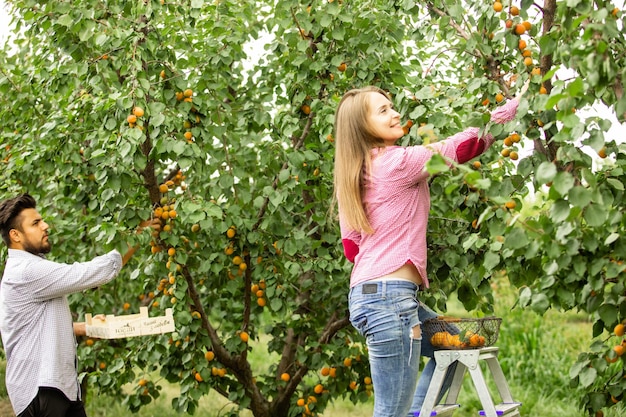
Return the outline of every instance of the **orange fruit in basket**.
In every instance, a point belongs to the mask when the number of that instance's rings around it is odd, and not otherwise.
[[[463,342],[462,342],[459,334],[455,334],[453,335],[447,332],[444,332],[446,336],[445,343],[444,342],[442,346],[451,347],[461,347],[463,346]]]
[[[478,334],[472,334],[469,339],[469,345],[472,347],[479,347],[484,345],[484,337]],[[482,344],[481,341],[481,336],[482,338]]]
[[[447,332],[435,332],[431,338],[431,344],[434,346],[447,346],[451,343],[449,343],[449,339],[451,335]]]

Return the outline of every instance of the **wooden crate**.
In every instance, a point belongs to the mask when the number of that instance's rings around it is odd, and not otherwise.
[[[86,331],[87,336],[102,339],[111,339],[168,333],[175,331],[174,319],[171,308],[167,308],[165,316],[152,317],[148,317],[148,307],[140,307],[140,313],[136,314],[117,316],[108,314],[104,320],[94,317],[88,313],[85,315]]]

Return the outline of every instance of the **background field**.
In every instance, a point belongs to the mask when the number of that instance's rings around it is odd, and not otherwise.
[[[577,402],[581,394],[576,388],[570,387],[569,368],[580,351],[586,347],[591,336],[591,326],[586,316],[575,312],[562,312],[550,311],[543,317],[514,307],[515,293],[503,279],[494,279],[492,283],[496,292],[496,315],[504,319],[497,345],[500,350],[500,360],[514,398],[523,403],[521,410],[522,416],[537,417],[584,417],[584,413],[578,409]],[[93,417],[122,417],[130,414],[119,399],[96,394],[93,386],[88,398],[88,416]],[[172,417],[180,415],[171,409],[170,402],[177,394],[177,387],[160,381],[164,388],[161,397],[141,410],[137,417]],[[367,403],[355,405],[347,401],[338,401],[326,410],[322,417],[360,417],[372,415],[373,401]],[[454,417],[477,416],[481,407],[470,378],[467,374],[459,400],[462,407]],[[217,417],[222,415],[233,406],[215,392],[210,392],[201,402],[197,414],[206,417]],[[0,367],[2,372],[0,386],[0,416],[12,416],[4,387],[4,362]],[[468,316],[454,299],[450,301],[449,315]],[[616,417],[625,415],[626,410],[622,407],[605,410],[604,417]],[[269,359],[258,343],[256,351],[258,366],[263,366]],[[252,417],[250,412],[242,412],[241,417]]]

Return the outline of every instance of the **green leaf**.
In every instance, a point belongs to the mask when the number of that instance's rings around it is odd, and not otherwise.
[[[602,226],[607,219],[608,214],[605,208],[598,204],[589,204],[584,211],[583,216],[586,222],[592,227],[597,227]]]
[[[614,189],[618,191],[624,191],[625,189],[624,184],[620,181],[616,179],[612,178],[609,178],[606,180],[608,185],[609,185]]]
[[[567,88],[568,92],[571,96],[577,96],[582,94],[584,89],[584,86],[583,81],[579,76],[569,83]]]
[[[553,181],[557,173],[556,167],[553,163],[547,162],[542,162],[537,169],[535,177],[539,184],[545,184]]]
[[[570,190],[575,184],[575,180],[570,173],[564,172],[558,172],[553,182],[552,188],[556,191],[560,193],[561,196],[564,196],[568,194]]]
[[[578,207],[584,208],[590,203],[592,198],[591,191],[584,187],[580,186],[576,186],[569,190],[569,201],[574,205]]]
[[[547,311],[550,306],[550,302],[547,296],[543,293],[533,293],[532,300],[530,306],[532,310],[539,314],[543,314]]]
[[[598,309],[598,313],[603,322],[607,324],[611,324],[616,322],[618,315],[618,311],[615,304],[602,304]]]
[[[449,166],[445,159],[439,154],[435,152],[426,165],[426,170],[432,175],[438,174],[449,170]]]
[[[157,127],[162,125],[165,121],[165,117],[163,114],[159,113],[156,114],[150,118],[150,125],[153,127]]]
[[[580,371],[579,376],[580,385],[585,388],[591,386],[595,381],[597,377],[597,372],[595,368],[591,367],[585,367]]]
[[[75,25],[76,23],[74,19],[69,15],[68,14],[64,14],[57,19],[57,23],[63,26],[67,27],[71,27]]]
[[[485,254],[484,264],[483,262],[483,264],[485,268],[487,271],[491,271],[497,267],[499,265],[500,261],[500,256],[496,253],[489,251]]]
[[[554,203],[550,209],[550,217],[555,223],[562,222],[567,220],[570,214],[571,210],[570,204],[565,200],[559,200]]]

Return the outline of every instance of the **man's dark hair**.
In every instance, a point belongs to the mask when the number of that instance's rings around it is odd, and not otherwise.
[[[10,230],[15,229],[22,231],[21,228],[20,216],[23,210],[36,208],[36,202],[34,198],[26,193],[0,202],[0,235],[7,246],[11,245],[9,235]]]

